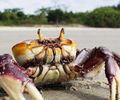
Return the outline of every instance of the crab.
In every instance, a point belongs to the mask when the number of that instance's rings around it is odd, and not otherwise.
[[[28,76],[30,77],[32,81],[35,85],[40,84],[51,84],[63,82],[75,79],[78,77],[83,77],[81,78],[90,77],[94,77],[99,74],[99,73],[104,66],[105,70],[105,74],[108,81],[109,86],[110,90],[110,100],[120,100],[120,56],[104,47],[96,47],[92,49],[87,49],[85,48],[81,50],[78,49],[77,44],[73,40],[64,38],[64,29],[62,28],[60,32],[60,36],[57,38],[44,38],[39,28],[38,31],[38,39],[28,40],[15,44],[12,48],[13,54],[18,64],[12,62],[13,66],[14,66],[19,69],[17,66],[22,66],[20,70],[21,74],[19,74],[15,73],[15,77],[23,75],[24,73],[28,75],[24,75],[26,81],[26,76],[29,80]],[[23,78],[22,80],[21,78],[20,83],[23,82]],[[22,68],[26,71],[21,70]],[[12,82],[13,78],[11,81]]]

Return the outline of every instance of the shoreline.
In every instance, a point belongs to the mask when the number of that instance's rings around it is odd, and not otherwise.
[[[77,30],[120,30],[120,28],[107,28],[93,27],[88,27],[74,26],[65,26],[67,25],[63,26],[65,25],[61,26],[47,25],[43,25],[39,26],[0,26],[0,30],[9,31],[10,31],[14,30],[12,31],[17,30],[15,31],[20,30],[24,30],[22,31],[27,30],[36,30],[40,28],[44,30],[46,30],[49,29],[47,30],[59,29],[63,28],[66,29],[70,30],[68,29]]]

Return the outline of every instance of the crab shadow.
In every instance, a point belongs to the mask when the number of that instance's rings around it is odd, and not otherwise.
[[[98,96],[93,95],[86,93],[85,93],[78,91],[80,92],[76,91],[64,91],[64,92],[69,94],[74,95],[79,98],[81,99],[79,100],[108,100],[108,99]]]
[[[41,91],[42,89],[43,91],[52,90],[54,91],[55,90],[61,91],[66,94],[75,96],[76,97],[80,99],[81,100],[109,100],[106,98],[101,96],[97,96],[94,94],[89,94],[82,91],[71,90],[69,89],[73,86],[72,85],[71,83],[67,83],[63,84],[60,83],[56,84],[50,84],[39,86],[36,87]]]
[[[42,91],[53,90],[53,91],[56,90],[61,91],[66,94],[74,96],[80,99],[81,100],[108,100],[108,99],[101,96],[97,96],[94,94],[89,94],[82,91],[71,90],[69,89],[73,86],[72,85],[71,83],[67,83],[63,84],[60,83],[56,84],[50,84],[39,86],[37,86],[37,87],[39,91],[44,90]],[[7,96],[6,92],[1,88],[0,89],[0,97],[2,97]]]
[[[2,97],[7,96],[7,94],[0,86],[0,97]]]

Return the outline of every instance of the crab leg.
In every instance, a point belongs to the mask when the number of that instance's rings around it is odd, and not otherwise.
[[[9,96],[11,100],[26,100],[23,95],[22,93],[21,86],[22,88],[22,83],[18,80],[13,80],[15,79],[7,75],[3,75],[5,76],[0,76],[0,84],[2,88],[6,91]]]
[[[102,67],[104,67],[102,63],[105,62],[105,73],[108,80],[109,85],[110,89],[110,100],[120,100],[120,70],[119,63],[120,65],[120,60],[119,56],[114,54],[107,49],[103,47],[98,47],[100,48],[95,48],[91,50],[88,50],[84,49],[80,52],[79,52],[77,57],[75,61],[75,69],[80,75],[80,77],[93,77],[97,75],[101,70]]]
[[[79,52],[78,50],[77,55],[77,57],[74,63],[75,63],[75,69],[78,73],[79,77],[90,78],[92,78],[96,76],[100,73],[103,66],[103,62],[104,62],[100,57],[96,57],[96,48],[95,48],[91,50],[88,49],[84,49]]]
[[[27,85],[25,87],[25,91],[27,91],[34,99],[35,100],[43,100],[43,98],[39,92],[32,83],[27,83]]]
[[[85,49],[84,49],[80,51],[77,51],[77,57],[75,61],[75,64],[78,65],[79,65],[79,67],[87,61],[85,60],[89,60],[88,59],[91,54],[91,52],[89,50]]]
[[[120,70],[118,65],[115,60],[111,57],[108,57],[106,61],[106,62],[105,66],[106,64],[105,68],[106,76],[108,80],[110,88],[110,100],[117,100],[115,99],[120,100]]]
[[[3,75],[5,76],[0,77],[0,84],[5,91],[6,91],[9,96],[11,100],[26,100],[22,93],[25,91],[29,93],[34,99],[35,100],[43,100],[42,96],[40,94],[36,88],[31,82],[27,82],[24,86],[24,84],[22,84],[22,82],[18,80],[13,80],[15,79],[6,75]]]

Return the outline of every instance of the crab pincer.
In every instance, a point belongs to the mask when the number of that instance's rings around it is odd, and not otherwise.
[[[42,96],[41,95],[37,89],[34,85],[31,80],[26,73],[24,69],[25,68],[23,68],[16,63],[9,54],[3,54],[5,55],[0,55],[0,85],[5,91],[8,95],[11,100],[26,100],[24,96],[23,97],[23,92],[26,92],[30,94],[34,99],[35,100],[43,100]]]

